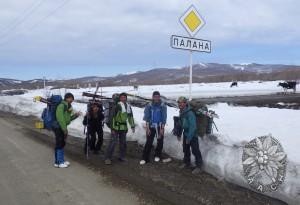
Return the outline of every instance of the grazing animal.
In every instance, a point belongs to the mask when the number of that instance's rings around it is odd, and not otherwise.
[[[288,81],[284,82],[281,82],[277,85],[283,88],[284,89],[284,93],[286,93],[288,89],[293,89],[294,94],[296,91],[296,84],[298,84],[294,81]]]
[[[233,81],[235,82],[232,82],[230,86],[231,88],[234,87],[238,87],[238,85],[237,81]]]
[[[136,92],[138,89],[138,85],[134,85],[133,87]]]

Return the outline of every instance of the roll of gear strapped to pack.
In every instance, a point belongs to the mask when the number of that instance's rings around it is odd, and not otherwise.
[[[219,117],[214,111],[210,110],[208,110],[207,106],[204,104],[199,102],[191,101],[189,104],[191,108],[191,111],[195,113],[196,117],[197,133],[198,136],[202,137],[213,133],[213,125],[214,125],[217,131],[219,131],[218,130],[214,122],[214,118],[219,118]],[[174,125],[173,134],[178,137],[181,137],[183,130],[181,126],[181,117],[179,116],[174,116],[173,121],[174,119]]]

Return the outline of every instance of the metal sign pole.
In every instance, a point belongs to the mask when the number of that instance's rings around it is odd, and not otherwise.
[[[190,69],[189,74],[190,72],[189,83],[189,99],[191,102],[192,98],[192,85],[193,81],[192,83],[193,71],[193,64],[192,53],[193,53],[191,49],[190,51]]]
[[[189,37],[187,37],[172,35],[171,40],[171,47],[177,49],[189,50],[190,51],[190,55],[189,84],[189,99],[191,102],[192,98],[193,68],[193,61],[192,57],[193,51],[210,53],[211,51],[211,42],[207,40],[197,39],[193,37],[198,33],[198,31],[205,25],[205,21],[201,16],[194,5],[191,5],[187,10],[180,18],[179,20],[182,25],[189,35]]]
[[[44,83],[44,91],[46,88],[46,77],[44,75],[43,79]]]

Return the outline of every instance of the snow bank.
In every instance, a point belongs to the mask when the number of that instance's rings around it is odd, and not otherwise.
[[[285,182],[279,188],[275,193],[267,193],[268,196],[280,199],[295,205],[300,203],[300,159],[299,155],[300,135],[299,137],[300,129],[299,125],[300,117],[300,110],[294,110],[267,108],[245,107],[232,107],[225,104],[219,104],[209,107],[220,115],[220,119],[215,120],[220,132],[215,132],[216,137],[205,137],[200,140],[200,147],[204,160],[205,170],[218,178],[249,188],[249,186],[243,176],[242,157],[243,149],[243,145],[258,136],[271,134],[280,141],[288,157],[288,162]],[[41,95],[42,90],[35,90],[21,96],[0,96],[0,110],[11,112],[24,116],[33,115],[39,117],[45,105],[41,103],[36,103],[32,100],[34,96]],[[164,151],[173,157],[178,159],[182,159],[183,155],[181,143],[171,133],[173,126],[173,116],[178,115],[178,110],[174,108],[168,108],[168,118],[166,127],[166,131]],[[146,139],[143,119],[143,109],[139,108],[133,107],[134,117],[137,125],[135,134],[128,132],[128,140],[135,140],[144,145]],[[83,133],[82,116],[70,125],[70,134],[79,137],[84,137]],[[85,112],[86,105],[78,103],[73,103],[74,110]],[[125,88],[111,88],[111,90],[105,88],[105,95],[109,95],[117,91],[126,91]],[[71,90],[77,99],[81,99],[81,92],[87,89],[80,89],[78,90]],[[168,90],[167,86],[159,89]],[[152,88],[146,92],[152,93]],[[176,89],[170,89],[169,93]],[[65,90],[62,94],[68,90]]]

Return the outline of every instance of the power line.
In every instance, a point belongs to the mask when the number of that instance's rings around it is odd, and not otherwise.
[[[51,11],[50,12],[50,13],[43,18],[32,26],[31,28],[30,26],[30,29],[34,29],[35,27],[39,25],[50,17],[52,16],[65,6],[70,0],[64,0],[61,4]]]
[[[1,33],[6,33],[4,32],[10,28],[10,27],[18,22],[21,17],[22,17],[27,13],[34,7],[36,3],[40,1],[41,0],[35,0],[37,1],[33,1],[30,5],[30,6],[24,9],[21,13],[21,14],[17,16],[17,17],[12,20],[12,22],[5,27],[2,27],[4,28],[0,30],[2,30]]]
[[[23,11],[21,15],[16,18],[11,24],[6,27],[0,36],[0,39],[2,39],[8,36],[12,32],[20,25],[28,19],[46,0],[40,0],[32,3],[28,8]]]
[[[63,2],[52,10],[45,16],[39,21],[32,26],[30,27],[28,27],[17,33],[15,33],[15,34],[12,38],[8,39],[7,40],[2,42],[1,44],[0,42],[0,45],[3,45],[16,38],[18,34],[19,34],[27,30],[31,30],[35,28],[35,27],[39,25],[47,19],[52,16],[65,6],[70,0],[63,0]]]

